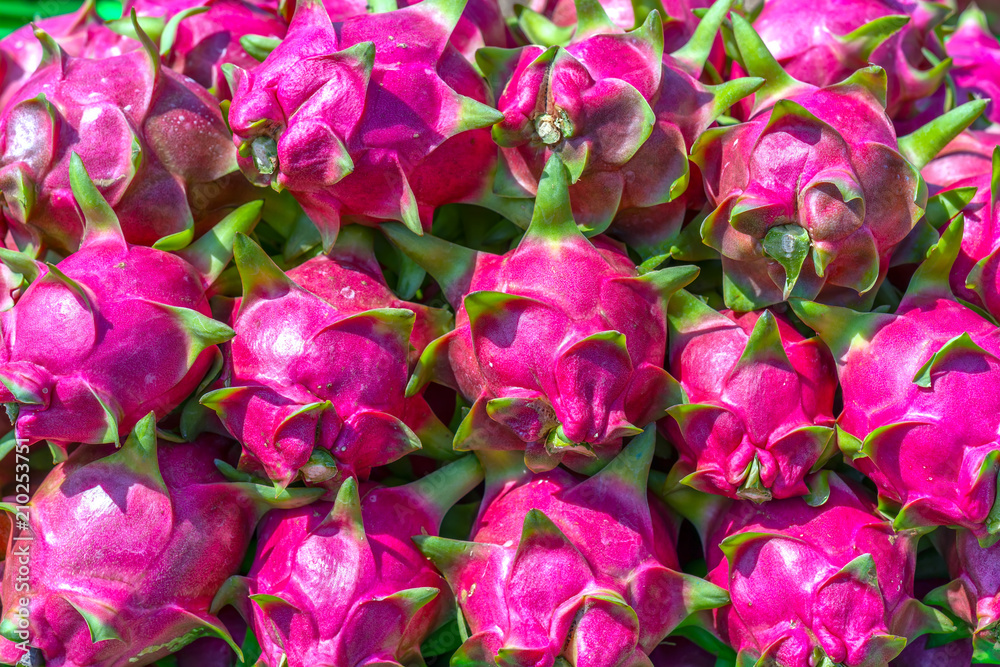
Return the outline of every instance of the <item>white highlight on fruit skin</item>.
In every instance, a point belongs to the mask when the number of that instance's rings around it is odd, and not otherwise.
[[[87,107],[81,115],[81,123],[91,123],[96,120],[101,116],[103,110],[102,107],[96,106],[91,107]]]

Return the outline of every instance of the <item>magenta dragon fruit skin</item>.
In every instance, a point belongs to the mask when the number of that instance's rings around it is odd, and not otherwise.
[[[951,12],[947,5],[915,0],[767,0],[753,25],[770,51],[788,74],[798,80],[820,87],[836,84],[870,63],[882,67],[887,73],[886,109],[891,118],[913,116],[915,104],[924,103],[941,87],[948,69],[944,51],[934,30]],[[936,57],[936,61],[929,61],[923,50],[928,51]]]
[[[735,37],[750,73],[762,76],[768,82],[757,94],[751,120],[734,126],[709,130],[700,137],[691,157],[701,169],[711,205],[715,207],[700,227],[704,243],[722,253],[726,305],[739,312],[766,307],[792,297],[866,305],[887,273],[891,251],[909,234],[926,207],[926,187],[917,170],[982,111],[983,102],[971,102],[937,119],[914,134],[898,139],[885,113],[885,73],[878,66],[859,70],[839,84],[818,88],[791,78],[775,60],[743,17],[732,16]]]
[[[0,113],[0,187],[4,214],[21,248],[45,246],[68,253],[79,247],[84,221],[70,193],[69,162],[71,153],[77,152],[118,216],[128,242],[176,249],[185,245],[194,237],[194,218],[188,196],[192,190],[211,183],[236,170],[235,152],[216,100],[199,85],[161,66],[157,49],[143,33],[144,47],[116,57],[96,59],[71,57],[42,32],[37,35],[46,51],[45,60]]]
[[[665,55],[660,13],[651,11],[642,26],[627,33],[614,24],[597,2],[579,0],[579,26],[567,47],[528,46],[514,50],[482,49],[476,56],[489,80],[504,118],[493,126],[493,138],[501,149],[501,166],[493,189],[498,195],[511,198],[535,197],[544,167],[551,155],[558,154],[571,173],[570,195],[576,222],[590,234],[607,231],[617,216],[668,204],[685,192],[689,182],[688,151],[700,134],[735,101],[754,91],[761,79],[740,79],[718,86],[707,86],[697,81],[731,1],[718,0],[684,47]]]
[[[226,481],[212,460],[226,458],[232,442],[211,435],[190,444],[157,443],[152,413],[138,423],[135,431],[117,452],[113,446],[81,448],[53,470],[35,492],[26,512],[30,527],[15,534],[32,540],[12,543],[26,546],[31,565],[27,592],[17,586],[17,569],[7,568],[3,583],[4,615],[0,631],[8,641],[22,641],[21,631],[52,667],[148,665],[205,634],[223,637],[238,651],[222,622],[209,609],[216,593],[238,569],[258,520],[271,506],[296,507],[314,500],[320,491],[299,489],[278,494],[272,486]],[[28,628],[20,630],[20,613],[28,619]]]
[[[896,513],[894,525],[899,529],[917,526],[949,525],[967,527],[985,545],[996,541],[1000,526],[996,505],[997,474],[1000,469],[1000,401],[992,389],[1000,372],[1000,333],[995,325],[973,310],[955,301],[948,284],[951,267],[960,248],[963,224],[961,216],[951,223],[912,279],[908,291],[894,314],[864,313],[807,302],[792,302],[796,313],[823,337],[836,356],[845,407],[838,419],[838,443],[847,460],[876,484],[884,510]]]
[[[973,649],[977,663],[995,664],[1000,658],[1000,566],[1000,544],[983,549],[974,533],[965,528],[955,531],[940,531],[935,534],[937,545],[946,559],[953,581],[930,592],[925,601],[941,607],[949,612],[966,626],[972,635]]]
[[[399,220],[418,233],[429,228],[434,207],[444,203],[479,202],[490,193],[483,178],[492,171],[496,152],[485,128],[497,121],[501,114],[487,105],[485,81],[448,40],[465,6],[461,0],[428,0],[390,12],[358,15],[334,26],[319,0],[299,1],[286,38],[252,73],[233,66],[229,80],[235,92],[229,118],[244,173],[254,184],[292,191],[317,226],[328,249],[332,244],[343,221],[374,225],[383,220]]]
[[[699,519],[706,550],[708,581],[728,590],[732,603],[714,611],[714,628],[719,637],[738,651],[737,665],[773,665],[777,667],[816,667],[822,665],[852,667],[885,667],[905,646],[907,641],[927,632],[949,632],[955,628],[944,615],[912,597],[918,531],[895,532],[863,489],[831,473],[823,472],[824,490],[811,499],[793,498],[758,504],[742,501],[724,501]]]
[[[96,0],[86,0],[77,12],[70,14],[38,20],[32,25],[23,26],[0,40],[0,109],[6,107],[7,103],[42,62],[45,54],[43,46],[33,33],[35,28],[42,30],[56,41],[69,56],[97,58],[110,57],[141,48],[140,42],[119,35],[106,26],[96,13]]]
[[[240,208],[202,239],[178,254],[126,243],[113,211],[90,180],[78,156],[72,156],[70,170],[73,192],[88,222],[80,250],[56,265],[23,260],[23,265],[11,264],[12,270],[37,276],[12,307],[0,314],[3,343],[0,347],[0,402],[6,403],[18,437],[30,444],[45,440],[55,444],[118,442],[150,410],[160,418],[175,408],[195,389],[219,353],[216,345],[233,336],[232,329],[212,319],[205,291],[227,262],[225,251],[236,231],[250,231],[259,216],[260,201]]]
[[[140,17],[161,19],[167,24],[185,14],[176,24],[176,30],[165,61],[172,69],[189,77],[221,99],[229,99],[231,94],[221,66],[231,64],[250,71],[259,63],[241,47],[240,38],[249,35],[278,40],[284,37],[288,25],[277,13],[268,11],[247,0],[129,0],[122,11],[126,17],[133,8]]]
[[[474,456],[467,456],[407,485],[394,487],[364,484],[359,491],[356,480],[347,480],[340,488],[335,503],[321,502],[297,509],[272,512],[261,523],[256,556],[248,576],[230,579],[230,602],[241,607],[249,617],[263,652],[259,666],[300,665],[335,667],[346,665],[421,665],[419,647],[423,640],[445,621],[454,604],[446,582],[417,549],[411,538],[415,535],[437,535],[444,512],[481,481],[482,471]]]
[[[459,450],[500,449],[523,450],[528,467],[537,471],[551,469],[562,461],[578,470],[600,465],[619,451],[621,440],[665,414],[665,409],[679,400],[675,382],[662,367],[666,349],[665,303],[671,293],[694,279],[699,269],[693,266],[673,267],[640,275],[620,245],[603,237],[585,238],[574,222],[568,199],[568,173],[557,156],[552,157],[541,180],[532,223],[518,247],[503,256],[469,250],[429,236],[418,237],[398,224],[383,225],[384,232],[443,285],[447,297],[456,310],[456,328],[426,347],[407,389],[412,395],[431,379],[459,390],[473,405],[455,435],[454,447]]]
[[[719,606],[727,601],[722,591],[695,576],[679,573],[675,547],[676,533],[662,506],[647,494],[645,484],[653,452],[653,428],[631,442],[609,465],[589,479],[581,480],[560,467],[541,474],[530,473],[512,452],[479,452],[487,474],[486,495],[469,542],[431,537],[415,538],[421,549],[442,571],[455,594],[470,635],[452,660],[455,665],[501,665],[505,667],[552,667],[556,665],[608,667],[649,664],[647,656],[670,631],[693,612]]]
[[[760,502],[808,494],[804,476],[821,466],[835,451],[833,406],[837,382],[834,360],[819,338],[804,339],[784,316],[767,311],[738,314],[729,311],[717,312],[693,295],[681,290],[671,298],[668,310],[671,373],[683,388],[686,402],[667,409],[671,417],[661,422],[681,457],[672,474],[697,490]]]
[[[307,482],[337,484],[354,475],[366,480],[370,467],[387,464],[422,446],[420,436],[443,432],[448,446],[450,435],[421,396],[405,397],[411,343],[415,349],[412,362],[427,343],[447,329],[450,319],[446,312],[398,300],[386,285],[372,251],[367,229],[357,227],[346,230],[329,256],[315,257],[285,275],[257,245],[241,235],[236,242],[236,262],[243,280],[244,295],[231,324],[237,335],[230,345],[221,387],[202,397],[201,402],[218,413],[227,429],[244,446],[246,458],[240,467],[263,470],[273,481],[286,486],[302,472]]]
[[[949,73],[954,81],[957,96],[959,100],[979,98],[1000,99],[1000,41],[992,34],[984,14],[976,6],[970,6],[960,17],[958,28],[948,39],[946,46],[947,55],[954,61]],[[993,123],[1000,122],[1000,108],[991,102],[983,115]]]

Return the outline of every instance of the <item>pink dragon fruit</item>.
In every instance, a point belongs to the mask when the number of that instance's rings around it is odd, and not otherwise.
[[[469,542],[423,536],[414,539],[446,577],[456,595],[464,622],[468,625],[468,639],[457,651],[451,664],[521,667],[650,665],[647,656],[668,633],[693,612],[726,604],[725,592],[696,577],[679,572],[675,548],[676,532],[657,500],[647,497],[646,481],[654,447],[653,428],[631,442],[606,468],[583,482],[561,468],[532,475],[511,452],[479,452],[487,472],[486,495]]]
[[[70,195],[69,164],[71,152],[78,153],[121,221],[128,242],[172,249],[185,246],[194,236],[194,221],[188,196],[193,190],[215,181],[236,169],[235,154],[217,102],[201,87],[161,66],[158,51],[143,33],[144,49],[102,59],[69,57],[45,32],[37,35],[47,53],[40,67],[13,97],[0,116],[0,188],[4,214],[20,247],[38,248],[42,242],[53,249],[71,252],[80,245],[84,219]]]
[[[1000,658],[1000,575],[1000,545],[982,548],[974,532],[964,529],[954,531],[940,531],[935,534],[937,545],[946,558],[953,581],[930,592],[925,600],[929,603],[942,607],[962,622],[972,635],[976,663],[996,664]]]
[[[738,314],[731,311],[718,312],[682,289],[671,298],[668,311],[671,373],[680,383],[687,401],[668,410],[671,417],[662,423],[681,457],[671,475],[698,490],[759,502],[808,494],[804,477],[821,466],[836,450],[833,409],[837,380],[834,360],[819,338],[804,339],[785,317],[767,311]]]
[[[203,396],[200,402],[218,412],[226,427],[246,449],[242,468],[261,469],[274,481],[286,486],[301,473],[307,482],[335,485],[354,475],[366,480],[370,467],[387,464],[424,445],[450,453],[450,432],[438,421],[421,395],[405,398],[410,345],[416,348],[412,362],[424,347],[447,329],[451,319],[447,312],[398,300],[388,288],[372,252],[368,229],[348,228],[330,255],[313,258],[285,275],[257,245],[242,235],[236,241],[236,262],[243,280],[243,299],[231,323],[236,332],[220,388]]]
[[[816,86],[827,87],[840,82],[871,63],[883,68],[887,75],[886,109],[892,119],[913,116],[931,97],[937,104],[944,100],[932,97],[941,88],[950,63],[934,31],[952,11],[946,4],[916,0],[767,0],[753,25],[769,50],[791,77]],[[936,104],[935,115],[942,111]]]
[[[991,32],[985,15],[973,4],[961,16],[957,30],[951,35],[946,44],[947,54],[954,60],[950,73],[954,81],[957,95],[960,100],[982,98],[1000,99],[1000,42]],[[992,122],[1000,122],[1000,107],[991,103],[987,108],[984,115]]]
[[[550,156],[558,154],[570,172],[570,196],[575,219],[588,234],[605,232],[617,216],[664,205],[683,194],[689,183],[688,150],[703,131],[734,102],[759,87],[761,79],[745,78],[712,87],[697,81],[731,0],[718,0],[683,48],[665,56],[660,13],[651,12],[642,26],[628,33],[612,23],[598,2],[579,0],[579,27],[567,47],[529,46],[516,50],[483,49],[476,55],[494,90],[503,119],[493,127],[493,138],[501,148],[501,166],[493,189],[498,195],[512,199],[536,196],[540,177]]]
[[[825,470],[820,477],[824,483],[813,497],[778,500],[763,504],[725,500],[707,508],[672,494],[667,497],[692,512],[704,539],[709,581],[728,590],[732,603],[713,612],[715,632],[738,652],[736,665],[773,665],[777,667],[812,667],[841,665],[845,667],[883,667],[905,647],[907,641],[928,632],[953,632],[954,626],[945,615],[912,597],[918,531],[895,532],[863,490]]]
[[[838,441],[846,460],[876,483],[884,511],[895,512],[894,526],[900,530],[917,526],[953,525],[969,528],[984,545],[996,541],[1000,532],[1000,518],[995,501],[1000,459],[1000,398],[993,389],[1000,374],[1000,339],[996,325],[955,300],[949,287],[949,273],[960,248],[963,224],[961,216],[949,225],[939,242],[915,274],[896,314],[864,313],[807,302],[792,302],[796,313],[824,339],[836,356],[845,406],[838,420]]]
[[[43,61],[45,55],[43,44],[33,35],[36,28],[46,32],[69,56],[95,58],[111,57],[141,48],[141,43],[124,37],[109,29],[95,12],[96,0],[85,0],[76,13],[39,20],[32,25],[23,26],[0,40],[0,109],[5,108],[8,102]]]
[[[271,513],[261,524],[256,558],[247,577],[233,577],[228,584],[230,602],[241,606],[251,622],[263,652],[261,665],[308,665],[318,667],[339,667],[343,665],[420,665],[420,643],[445,620],[454,606],[446,583],[411,542],[412,535],[436,535],[445,512],[482,480],[482,471],[474,456],[468,456],[408,485],[388,488],[372,484],[363,486],[360,499],[356,480],[348,479],[340,488],[335,503],[320,502],[304,508]]]
[[[640,276],[622,247],[603,237],[585,238],[574,222],[568,199],[568,173],[556,154],[549,161],[540,184],[531,225],[518,246],[503,256],[476,252],[430,236],[418,237],[397,223],[382,226],[386,234],[441,283],[450,302],[456,309],[456,328],[426,347],[406,392],[413,394],[431,379],[459,390],[473,405],[455,435],[456,450],[503,449],[524,450],[525,462],[534,471],[550,470],[561,462],[580,470],[599,466],[618,452],[623,437],[638,433],[640,428],[665,415],[665,408],[681,400],[675,382],[662,367],[666,344],[665,305],[671,293],[693,280],[699,271],[695,266],[671,267]]]
[[[113,211],[90,180],[79,156],[71,155],[69,171],[73,193],[87,221],[81,249],[57,265],[33,262],[23,257],[9,269],[34,279],[12,307],[0,314],[3,344],[0,348],[0,402],[6,403],[18,438],[29,444],[45,440],[57,444],[118,442],[150,410],[160,418],[178,406],[197,386],[219,353],[216,345],[232,337],[232,329],[212,319],[205,291],[225,267],[236,231],[250,231],[259,216],[261,202],[243,206],[194,244],[177,254],[127,243]]]
[[[227,578],[237,572],[258,520],[271,506],[298,507],[314,500],[321,491],[301,489],[278,492],[271,486],[244,481],[228,483],[215,467],[232,470],[222,461],[233,442],[212,436],[189,444],[157,444],[154,415],[144,417],[119,451],[112,446],[80,448],[46,477],[26,509],[7,506],[30,524],[15,531],[15,547],[30,563],[27,581],[18,578],[18,568],[6,568],[3,584],[4,614],[0,632],[8,640],[39,648],[49,667],[148,665],[205,634],[223,637],[239,652],[222,622],[208,608]]]
[[[383,220],[399,220],[418,233],[429,228],[434,207],[444,203],[479,202],[492,195],[483,178],[492,171],[496,151],[485,128],[497,121],[501,114],[485,104],[487,92],[482,78],[448,41],[465,5],[462,0],[428,0],[392,12],[355,16],[334,27],[319,0],[300,0],[285,40],[251,73],[234,66],[229,71],[234,97],[229,117],[244,173],[254,184],[292,191],[321,232],[326,249],[332,246],[342,221],[375,224]]]
[[[706,131],[699,139],[691,157],[701,168],[710,202],[715,208],[700,227],[704,242],[722,254],[726,306],[740,312],[777,304],[791,296],[868,305],[888,270],[890,254],[916,224],[926,204],[926,187],[917,171],[981,113],[984,102],[969,102],[908,136],[898,139],[885,113],[885,72],[876,66],[860,70],[839,84],[819,88],[795,80],[777,63],[749,24],[739,15],[732,16],[735,38],[749,73],[761,76],[768,82],[757,92],[753,114],[746,123]]]
[[[278,40],[284,37],[287,26],[284,20],[274,12],[266,11],[248,0],[128,0],[122,13],[127,17],[132,9],[147,22],[158,19],[164,24],[160,47],[167,64],[176,71],[189,77],[221,99],[229,99],[232,95],[220,66],[229,63],[251,71],[259,62],[246,52],[241,44],[241,38],[248,35]]]

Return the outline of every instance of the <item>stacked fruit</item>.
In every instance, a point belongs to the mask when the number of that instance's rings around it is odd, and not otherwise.
[[[0,441],[1,664],[59,667],[191,666],[330,667],[804,667],[953,666],[1000,661],[1000,125],[989,98],[1000,92],[1000,44],[977,6],[909,0],[558,0],[511,6],[492,0],[132,0],[116,9],[88,0],[74,14],[37,19],[0,40],[0,397],[12,425]]]

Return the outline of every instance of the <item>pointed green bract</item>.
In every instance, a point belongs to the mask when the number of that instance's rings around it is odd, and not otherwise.
[[[478,485],[483,478],[483,469],[476,457],[472,455],[466,455],[461,458],[404,487],[408,492],[412,491],[414,497],[419,498],[421,503],[433,509],[433,516],[438,526],[448,510],[463,497]]]
[[[535,299],[528,297],[511,294],[506,294],[501,292],[477,291],[465,296],[464,305],[472,327],[476,327],[478,322],[484,317],[494,315],[505,311],[516,305],[528,306],[535,305],[545,305]]]
[[[789,303],[796,315],[812,329],[817,332],[822,339],[831,349],[839,362],[846,356],[852,346],[863,341],[870,341],[878,329],[892,321],[895,316],[878,313],[864,313],[841,307],[825,305],[799,299],[791,299]]]
[[[243,35],[239,41],[240,45],[246,53],[259,62],[263,62],[267,57],[281,42],[281,38],[268,37],[261,35]]]
[[[777,98],[790,95],[793,91],[806,86],[786,73],[770,53],[763,41],[746,19],[735,13],[731,17],[734,36],[742,57],[742,61],[748,74],[764,79],[765,83],[757,92],[757,99],[755,103],[755,109],[763,108],[773,103]]]
[[[755,324],[745,349],[736,367],[744,367],[755,362],[761,362],[771,364],[777,364],[790,369],[791,364],[783,347],[777,322],[770,310],[765,310]]]
[[[670,53],[671,57],[685,64],[687,70],[693,77],[700,77],[709,56],[715,40],[723,21],[731,8],[733,0],[716,0],[698,23],[691,37],[683,47]]]
[[[553,152],[546,165],[538,186],[538,193],[530,225],[524,238],[556,241],[581,234],[574,220],[569,198],[569,174],[562,160],[557,153]]]
[[[63,596],[64,600],[76,610],[84,620],[90,632],[91,641],[95,643],[108,640],[124,641],[110,621],[118,615],[114,610],[95,601],[87,601],[86,603]]]
[[[913,382],[921,387],[927,388],[931,387],[933,372],[948,361],[951,357],[968,353],[976,354],[995,359],[995,355],[983,349],[972,340],[967,331],[947,341],[914,375]]]
[[[869,60],[872,52],[887,39],[898,31],[911,20],[908,15],[888,15],[880,17],[862,25],[846,35],[833,35],[836,39],[846,46],[857,49],[860,57],[865,61]]]
[[[229,214],[196,241],[177,253],[193,266],[203,278],[207,286],[213,284],[232,258],[234,245],[239,234],[245,235],[250,233],[259,221],[264,202],[259,200],[242,205]]]
[[[401,224],[389,222],[381,225],[380,230],[409,257],[428,272],[441,284],[450,303],[457,307],[460,303],[477,264],[478,252],[427,234],[418,236]]]
[[[596,34],[611,34],[621,32],[620,28],[613,23],[598,0],[575,0],[574,3],[576,8],[577,22],[576,32],[574,36],[574,41],[579,41]]]
[[[811,241],[807,230],[797,225],[786,225],[772,228],[768,231],[763,242],[764,253],[781,264],[785,271],[786,278],[783,293],[785,300],[790,296],[798,280],[803,265],[811,249]]]
[[[234,251],[235,261],[241,277],[243,288],[243,298],[241,309],[247,307],[247,303],[257,299],[269,299],[276,298],[290,290],[298,288],[257,244],[244,234],[237,232],[235,236]]]
[[[159,54],[165,57],[170,55],[173,48],[180,22],[189,17],[204,13],[208,11],[210,7],[191,7],[182,10],[173,15],[165,25],[159,39],[160,49]]]
[[[196,360],[202,352],[210,347],[230,340],[236,334],[229,326],[191,309],[169,305],[149,300],[145,302],[169,313],[179,329],[187,334],[188,346],[188,353],[187,362],[189,367],[194,364]]]
[[[70,183],[75,198],[85,217],[85,229],[82,244],[97,242],[114,242],[125,248],[125,240],[117,216],[91,180],[79,155],[74,152],[71,156],[69,169]]]
[[[936,118],[912,133],[899,138],[899,149],[901,154],[918,169],[922,169],[953,139],[974,122],[983,112],[988,102],[984,100],[975,100],[966,103]]]
[[[364,541],[365,535],[357,481],[352,477],[348,477],[344,482],[338,492],[334,506],[320,526],[332,526],[344,530],[351,531],[359,542]]]
[[[939,242],[929,250],[926,260],[918,268],[911,279],[904,297],[902,308],[916,299],[928,299],[939,298],[952,300],[954,296],[950,287],[949,276],[953,265],[961,249],[961,242],[964,230],[964,215],[959,215],[948,226],[941,235]]]
[[[168,493],[166,485],[160,472],[157,456],[156,416],[152,412],[138,422],[120,449],[104,459],[105,462],[121,465],[137,473],[142,474],[154,486],[164,493]]]

